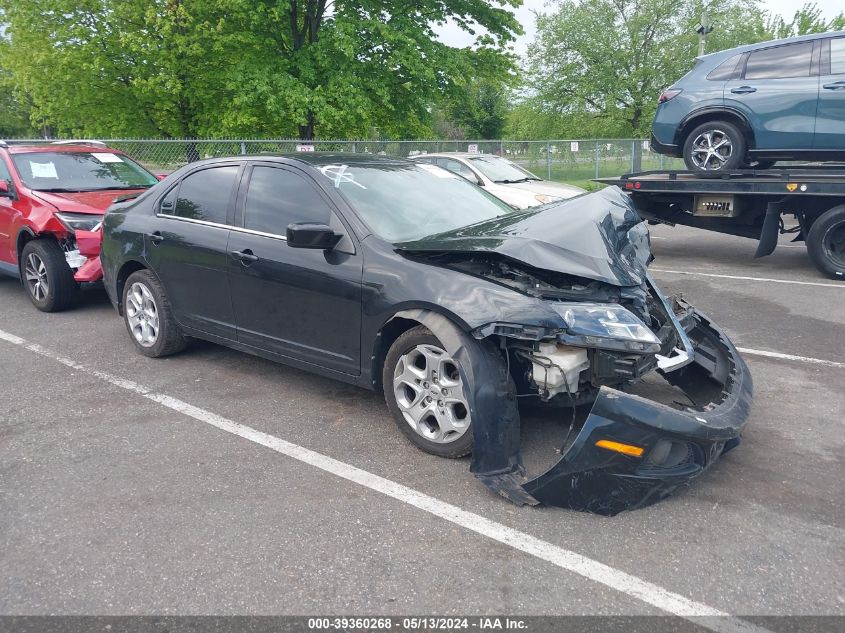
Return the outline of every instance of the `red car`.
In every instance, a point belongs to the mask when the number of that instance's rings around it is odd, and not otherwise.
[[[13,145],[0,141],[0,271],[21,279],[34,305],[42,311],[50,312],[69,308],[74,302],[82,284],[100,281],[103,273],[99,261],[100,226],[105,210],[117,197],[140,192],[158,182],[158,178],[122,153],[95,142],[63,142],[32,145]]]

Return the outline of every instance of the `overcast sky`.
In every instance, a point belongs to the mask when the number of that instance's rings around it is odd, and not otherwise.
[[[549,0],[523,0],[523,4],[516,12],[517,17],[522,26],[525,33],[515,44],[515,51],[519,54],[524,53],[529,42],[533,39],[535,31],[533,11],[547,12],[546,6]],[[759,6],[772,13],[778,13],[789,19],[799,7],[804,4],[806,0],[762,0]],[[473,43],[474,37],[467,34],[454,25],[449,24],[439,30],[443,41],[454,46],[467,46]],[[814,0],[826,17],[831,18],[843,9],[843,0]]]

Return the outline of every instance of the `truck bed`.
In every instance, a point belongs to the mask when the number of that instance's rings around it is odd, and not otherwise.
[[[650,171],[626,174],[619,177],[594,179],[600,183],[618,186],[624,190],[634,192],[694,194],[761,194],[791,196],[845,196],[845,165],[834,164],[830,165],[792,165],[764,170],[737,170],[729,172],[709,174],[684,171]]]

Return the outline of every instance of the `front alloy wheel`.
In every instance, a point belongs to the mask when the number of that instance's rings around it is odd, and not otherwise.
[[[421,325],[412,328],[397,337],[388,350],[382,368],[382,385],[387,405],[398,428],[409,441],[422,450],[441,457],[459,458],[472,452],[474,438],[469,403],[472,386],[465,383],[456,360],[452,358],[441,341],[427,328]],[[486,353],[482,345],[474,342],[467,350],[469,362],[479,354]]]
[[[130,331],[139,345],[146,348],[152,347],[158,339],[159,329],[159,313],[155,300],[149,288],[141,282],[135,282],[130,287],[126,295],[126,316]]]
[[[21,276],[31,302],[40,310],[46,312],[55,312],[71,307],[75,302],[80,288],[74,279],[73,270],[69,267],[63,250],[54,239],[47,237],[31,240],[24,245],[20,256]]]
[[[399,358],[393,373],[393,387],[395,400],[403,417],[414,433],[431,442],[445,444],[454,442],[462,437],[470,427],[470,417],[462,381],[454,360],[441,347],[431,344],[421,344],[408,351]]]
[[[49,283],[46,266],[40,257],[35,253],[29,253],[26,259],[24,274],[28,289],[32,297],[38,302],[43,302],[47,297],[49,293]]]

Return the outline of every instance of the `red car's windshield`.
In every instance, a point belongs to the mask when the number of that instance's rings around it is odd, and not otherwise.
[[[146,188],[159,182],[155,176],[127,157],[104,150],[88,152],[40,152],[24,153],[13,155],[13,160],[22,181],[28,188],[43,191],[87,191]]]

